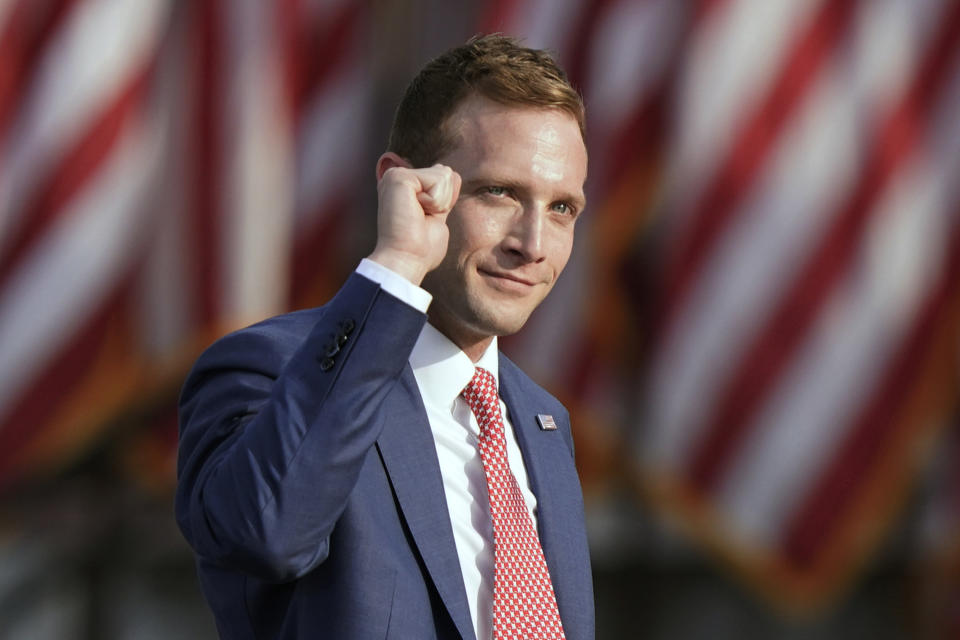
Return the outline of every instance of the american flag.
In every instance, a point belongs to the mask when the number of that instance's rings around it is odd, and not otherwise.
[[[575,408],[578,444],[587,444],[586,479],[599,469],[627,468],[657,508],[676,516],[693,537],[716,551],[780,606],[806,610],[831,601],[878,548],[957,405],[960,356],[960,86],[960,3],[951,0],[899,1],[808,0],[787,3],[744,0],[677,2],[562,2],[569,23],[550,24],[553,3],[496,2],[489,25],[556,49],[587,98],[591,173],[590,208],[565,285],[512,348]]]
[[[34,463],[38,448],[69,448],[125,394],[136,388],[140,370],[128,349],[137,275],[143,268],[155,217],[146,205],[156,197],[165,144],[163,118],[152,102],[164,30],[170,18],[170,3],[153,0],[135,4],[120,2],[6,2],[0,14],[0,416],[0,468],[4,482]]]
[[[636,440],[636,457],[655,494],[681,509],[748,573],[795,604],[813,603],[837,591],[876,548],[936,437],[956,407],[960,317],[960,190],[954,177],[960,166],[960,2],[773,2],[705,2],[698,8],[683,69],[664,197],[662,284],[642,425]]]
[[[329,294],[342,272],[340,245],[329,238],[345,232],[341,210],[366,176],[357,157],[365,150],[370,90],[364,49],[365,4],[356,2],[205,0],[188,3],[165,0],[15,0],[0,4],[0,488],[26,477],[43,476],[76,459],[120,422],[160,422],[148,441],[159,446],[155,469],[170,483],[176,430],[173,414],[177,386],[200,348],[225,331]]]

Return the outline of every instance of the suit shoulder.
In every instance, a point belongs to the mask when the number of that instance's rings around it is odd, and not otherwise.
[[[316,324],[324,316],[324,307],[316,307],[286,313],[268,318],[226,335],[221,340],[230,340],[247,339],[252,340],[265,339],[277,342],[291,341],[295,343],[304,340]]]
[[[211,375],[219,372],[243,370],[257,372],[270,377],[275,377],[306,339],[323,314],[323,307],[296,311],[272,317],[229,333],[219,338],[205,349],[194,364],[186,379],[182,393],[186,395]]]
[[[234,331],[218,339],[204,351],[204,355],[237,352],[259,351],[265,349],[281,353],[294,351],[306,338],[323,314],[323,307],[295,311],[271,317],[248,326]]]

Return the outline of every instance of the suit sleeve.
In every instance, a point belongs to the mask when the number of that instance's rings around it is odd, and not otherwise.
[[[330,534],[347,501],[368,453],[383,428],[379,408],[405,366],[427,316],[385,292],[369,279],[355,274],[321,311],[283,316],[236,333],[217,342],[201,356],[184,385],[180,405],[180,438],[176,516],[184,535],[198,555],[218,565],[276,582],[299,578],[327,558]]]

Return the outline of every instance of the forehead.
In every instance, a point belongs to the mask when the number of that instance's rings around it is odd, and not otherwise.
[[[470,96],[451,115],[447,124],[453,147],[446,160],[457,160],[468,166],[453,167],[460,171],[487,163],[506,164],[516,163],[525,164],[537,159],[563,164],[568,178],[583,181],[586,176],[586,151],[579,125],[573,115],[558,109],[504,105],[480,96]]]

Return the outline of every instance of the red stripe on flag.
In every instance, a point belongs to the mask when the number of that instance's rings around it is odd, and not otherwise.
[[[322,304],[328,300],[347,276],[343,241],[347,217],[340,214],[352,206],[349,195],[351,191],[347,190],[334,197],[326,200],[321,206],[323,210],[316,215],[307,217],[318,222],[307,229],[297,233],[293,256],[289,298],[297,308]],[[330,273],[337,268],[342,272]]]
[[[125,276],[99,308],[80,326],[76,327],[76,332],[70,342],[51,359],[7,413],[0,417],[0,490],[6,488],[14,479],[10,474],[11,464],[24,447],[41,433],[44,425],[61,406],[55,399],[67,397],[84,379],[87,372],[94,364],[108,335],[111,325],[108,320],[118,316],[128,304],[133,293],[134,278],[132,273]]]
[[[38,67],[40,58],[59,27],[77,0],[64,0],[42,3],[35,0],[21,0],[12,10],[6,23],[0,26],[0,138],[10,125],[16,111],[17,103],[25,94],[30,80],[30,72]]]
[[[668,96],[670,91],[666,86],[660,86],[653,89],[634,110],[625,124],[617,133],[616,137],[607,152],[608,162],[606,174],[598,178],[605,182],[597,189],[597,193],[606,193],[612,185],[619,184],[638,160],[645,157],[654,157],[658,155],[664,142],[663,132],[667,125]],[[671,67],[664,75],[664,80],[669,83],[675,79],[676,75]]]
[[[153,69],[152,65],[148,65],[125,85],[117,96],[83,133],[73,146],[63,154],[54,170],[44,183],[36,189],[35,199],[25,210],[22,224],[11,239],[10,250],[0,257],[0,286],[4,285],[18,263],[43,236],[53,221],[70,210],[66,205],[87,185],[89,181],[100,169],[123,138],[123,134],[130,121],[141,111]]]
[[[331,16],[307,21],[299,25],[296,58],[307,63],[300,67],[296,94],[295,126],[298,130],[310,127],[305,108],[318,95],[330,90],[330,86],[344,70],[357,75],[364,73],[356,49],[361,38],[365,12],[362,3],[348,2],[339,7]],[[334,291],[340,275],[346,277],[347,273],[338,274],[329,272],[346,263],[340,253],[344,244],[335,240],[343,237],[344,227],[342,212],[350,207],[347,194],[353,190],[351,185],[338,185],[332,193],[321,194],[320,201],[303,204],[314,209],[296,212],[307,224],[299,227],[294,240],[289,298],[296,307],[323,303]]]
[[[594,46],[594,35],[601,18],[616,0],[596,0],[582,5],[576,21],[576,27],[571,38],[570,54],[566,67],[566,72],[571,83],[583,93],[588,93],[590,78],[588,74],[591,50]]]
[[[661,335],[669,330],[685,298],[716,243],[739,212],[737,206],[765,167],[767,158],[778,137],[817,75],[849,27],[856,3],[851,0],[836,0],[822,3],[818,12],[802,32],[792,48],[781,72],[739,136],[729,154],[719,165],[719,170],[696,207],[688,234],[680,240],[670,262],[665,279],[665,296],[655,329]]]
[[[276,4],[275,17],[277,28],[278,40],[277,44],[281,58],[281,67],[284,78],[283,84],[284,106],[286,110],[287,121],[295,120],[301,106],[298,101],[299,91],[303,70],[304,62],[299,54],[299,40],[304,21],[302,13],[303,9],[301,0],[278,0]]]
[[[224,84],[223,49],[221,6],[219,0],[204,0],[196,5],[199,12],[194,23],[194,52],[196,60],[193,76],[195,132],[192,137],[193,157],[197,164],[190,187],[193,198],[193,256],[197,286],[194,292],[197,298],[198,320],[203,327],[212,327],[219,317],[219,296],[222,268],[220,257],[222,251],[221,216],[224,157],[223,113],[226,100]]]
[[[696,23],[709,18],[709,16],[723,9],[724,5],[728,5],[730,0],[700,0],[694,3],[694,13],[693,18]]]
[[[702,440],[690,459],[689,473],[694,485],[707,492],[717,485],[739,443],[749,432],[752,418],[814,323],[821,308],[857,253],[856,249],[869,219],[875,211],[875,201],[917,142],[919,131],[934,101],[935,92],[949,69],[947,63],[953,48],[960,39],[960,4],[956,4],[952,16],[943,23],[944,27],[901,104],[879,130],[873,152],[867,155],[867,165],[849,199],[834,216],[822,243],[810,256],[796,279],[746,352],[725,390]]]
[[[960,223],[955,225],[948,252],[949,262],[935,288],[923,306],[912,331],[904,341],[869,403],[864,408],[850,433],[802,506],[794,515],[786,529],[782,544],[783,556],[796,568],[801,570],[812,566],[840,523],[842,515],[865,487],[864,482],[882,454],[887,450],[896,429],[926,428],[926,425],[904,424],[903,411],[910,393],[906,390],[915,389],[925,378],[922,373],[925,360],[930,356],[931,336],[936,335],[945,311],[960,294]]]
[[[511,32],[511,25],[515,25],[519,8],[524,3],[517,0],[491,0],[485,4],[485,8],[478,22],[479,26],[479,33],[485,34],[499,32]]]
[[[639,212],[650,203],[641,200],[633,202],[629,209],[622,206],[611,207],[612,194],[623,189],[624,181],[630,179],[636,185],[636,179],[629,175],[646,158],[657,157],[664,142],[663,127],[666,117],[667,90],[659,87],[636,108],[623,128],[618,131],[611,147],[606,150],[609,163],[604,174],[592,178],[598,182],[590,186],[592,191],[603,195],[607,199],[589,208],[608,216],[619,213],[622,233],[634,237],[637,232],[633,225],[643,216]],[[590,315],[590,327],[576,342],[573,348],[575,354],[560,381],[565,389],[582,391],[589,388],[602,370],[609,368],[609,359],[599,343],[608,338],[607,317],[610,310],[600,305]],[[616,282],[599,281],[598,290],[608,285],[622,292],[625,305],[651,299],[648,291],[641,291],[637,274],[649,273],[648,267],[638,267],[632,260],[633,256],[622,255],[611,258],[620,264],[606,273],[616,278]],[[601,243],[607,253],[603,258],[598,258],[598,267],[610,260],[609,247]],[[637,317],[648,317],[648,312],[637,310]],[[664,77],[670,81],[675,75],[668,72]],[[619,355],[627,352],[618,347]],[[604,269],[594,269],[603,274]]]
[[[912,332],[901,347],[881,383],[828,468],[790,524],[783,544],[786,556],[797,566],[805,566],[812,562],[839,523],[841,515],[863,485],[860,481],[884,450],[884,446],[899,423],[897,419],[909,394],[905,390],[915,388],[921,378],[918,374],[935,328],[949,302],[960,295],[960,222],[956,222],[947,252],[948,262],[937,285],[924,305]],[[960,37],[960,3],[957,3],[928,59],[926,67],[919,76],[915,92],[902,111],[912,113],[923,110],[935,89],[950,71],[948,64],[955,56]],[[960,221],[960,209],[954,219]]]
[[[600,201],[589,208],[606,219],[598,222],[591,233],[596,236],[602,229],[617,229],[614,233],[621,237],[636,237],[638,221],[644,217],[641,211],[650,205],[650,193],[639,184],[636,175],[641,166],[659,164],[668,129],[668,112],[672,92],[683,57],[677,54],[694,26],[687,21],[678,41],[670,43],[670,55],[656,82],[647,87],[645,94],[634,97],[629,114],[610,131],[600,148],[590,147],[590,155],[601,154],[605,163],[602,173],[591,174],[588,187],[590,193],[599,194]],[[610,334],[609,305],[600,305],[590,314],[587,328],[576,342],[573,359],[562,380],[563,388],[578,391],[573,395],[583,395],[583,390],[589,389],[611,369],[611,360],[629,359],[622,347],[617,347],[617,356],[612,356],[606,342]],[[610,9],[611,2],[606,1],[590,4],[577,19],[576,39],[568,66],[571,80],[575,83],[589,83],[588,63],[592,49],[600,48],[600,36],[597,32],[602,13]],[[625,254],[620,242],[615,243],[619,248],[611,256],[609,243],[601,240],[599,246],[603,249],[594,270],[602,275],[598,286],[601,291],[605,288],[617,291],[623,304],[649,299],[648,295],[638,294],[631,277],[634,265]],[[621,196],[628,182],[632,193],[629,203]]]
[[[295,113],[298,118],[303,108],[317,91],[330,81],[338,69],[350,59],[348,55],[358,37],[358,31],[362,24],[363,12],[359,2],[346,2],[337,8],[336,12],[322,20],[302,21],[298,31],[296,59],[301,62],[294,94]]]

